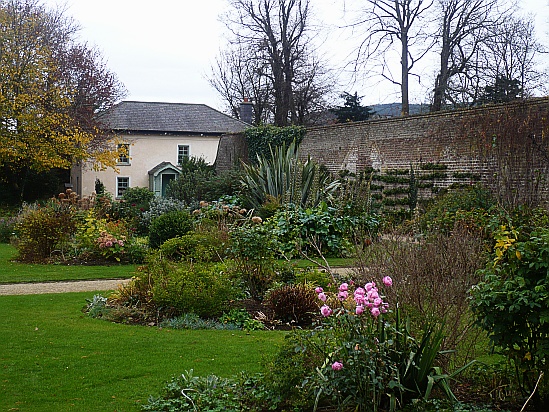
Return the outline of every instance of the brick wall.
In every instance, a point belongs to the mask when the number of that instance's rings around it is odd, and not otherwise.
[[[534,131],[539,135],[536,143],[526,135],[520,137],[525,141],[512,143],[507,154],[515,157],[512,164],[513,174],[502,169],[509,168],[496,159],[494,150],[498,140],[491,141],[493,135],[498,136],[500,132],[498,124],[502,119],[509,122],[509,116],[513,117],[516,110],[530,113],[525,117],[517,117],[517,122],[525,123],[518,130],[525,130],[524,134],[531,134],[532,130],[528,129],[528,117],[533,113],[541,114],[545,119],[549,119],[549,97],[511,104],[431,114],[334,125],[310,128],[300,146],[300,157],[310,156],[333,172],[344,170],[356,173],[371,167],[382,172],[393,169],[413,168],[420,171],[428,163],[446,165],[447,178],[432,182],[438,187],[446,187],[454,183],[464,183],[463,178],[453,177],[457,173],[464,174],[469,173],[477,175],[484,184],[493,185],[502,178],[511,179],[519,191],[528,180],[541,177],[536,188],[548,201],[549,194],[547,182],[544,178],[549,171],[549,148],[543,130]],[[217,165],[233,165],[236,159],[247,157],[242,135],[232,135],[221,138]],[[482,123],[476,131],[475,124],[480,116],[493,116],[493,123]],[[500,148],[500,157],[505,154]]]

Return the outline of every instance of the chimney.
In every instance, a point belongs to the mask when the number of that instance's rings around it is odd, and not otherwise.
[[[241,120],[251,125],[252,124],[253,112],[253,103],[250,102],[248,98],[244,98],[243,102],[240,103],[240,120]]]

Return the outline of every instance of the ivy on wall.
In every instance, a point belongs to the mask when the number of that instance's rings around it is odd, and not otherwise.
[[[278,127],[269,125],[255,127],[246,129],[244,133],[248,146],[248,158],[251,163],[256,164],[258,156],[268,159],[272,156],[270,147],[275,148],[284,145],[288,147],[294,140],[298,146],[305,136],[306,128],[298,126]]]

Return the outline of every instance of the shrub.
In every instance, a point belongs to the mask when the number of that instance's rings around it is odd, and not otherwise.
[[[141,223],[144,228],[148,229],[152,221],[156,218],[164,214],[169,212],[174,211],[186,210],[186,206],[184,202],[176,199],[160,197],[155,197],[157,198],[152,199],[149,205],[149,210],[143,213],[141,219]]]
[[[168,240],[161,245],[160,249],[163,256],[169,259],[177,261],[198,262],[219,262],[224,255],[224,243],[221,237],[216,233],[207,233],[193,232],[191,233]]]
[[[230,232],[230,253],[234,260],[234,269],[235,275],[239,276],[243,283],[246,291],[255,299],[262,300],[264,294],[274,281],[280,279],[276,272],[275,254],[277,249],[277,243],[270,231],[266,226],[261,223],[251,223],[236,228]]]
[[[17,222],[15,228],[17,235],[15,242],[19,254],[18,259],[25,262],[43,262],[49,258],[55,253],[63,253],[70,237],[76,232],[78,217],[77,210],[72,202],[63,202],[64,196],[62,200],[51,199],[44,207],[37,204],[29,205],[25,205],[17,218]]]
[[[234,287],[224,264],[177,264],[166,260],[154,255],[149,260],[140,277],[134,281],[142,286],[137,286],[138,290],[144,285],[150,289],[150,304],[168,313],[172,312],[176,314],[193,313],[204,318],[211,318],[220,315],[228,302],[237,298],[238,292]]]
[[[146,229],[142,222],[142,217],[143,213],[149,210],[150,203],[155,197],[154,193],[148,189],[143,187],[133,187],[126,190],[122,196],[120,202],[113,202],[111,218],[116,219],[125,219],[132,232],[142,234],[146,234]]]
[[[0,217],[0,243],[9,243],[14,233],[16,221],[16,217]]]
[[[503,226],[496,234],[493,259],[480,273],[484,278],[471,291],[472,299],[471,304],[478,323],[488,333],[493,345],[501,350],[515,366],[517,383],[525,396],[534,392],[533,401],[537,410],[546,410],[549,403],[549,386],[544,379],[536,392],[539,375],[548,372],[549,346],[549,261],[549,228],[540,228],[530,233],[526,240],[521,240],[518,232]]]
[[[313,319],[317,317],[319,308],[317,296],[313,287],[303,284],[286,284],[269,291],[266,298],[266,302],[273,312],[277,320],[290,323],[299,326],[310,326]]]
[[[159,216],[152,221],[149,230],[149,245],[153,248],[157,248],[168,240],[185,234],[191,230],[193,226],[191,215],[185,210],[180,210],[178,211],[174,211],[168,212]]]

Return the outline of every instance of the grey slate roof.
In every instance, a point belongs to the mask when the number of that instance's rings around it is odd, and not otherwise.
[[[124,101],[115,105],[101,116],[99,120],[108,128],[114,131],[171,133],[190,134],[200,133],[205,134],[219,134],[240,132],[251,125],[233,118],[204,104],[170,103],[129,101]]]

